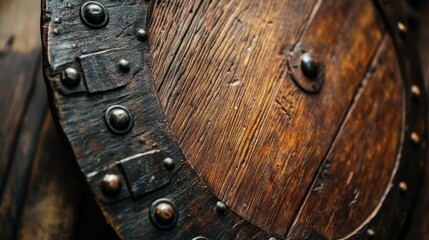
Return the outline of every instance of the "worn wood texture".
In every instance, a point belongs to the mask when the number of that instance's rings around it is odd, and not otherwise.
[[[274,2],[242,1],[221,1],[211,2],[189,1],[185,3],[160,2],[155,5],[150,30],[153,68],[160,98],[173,131],[176,135],[186,156],[200,175],[223,201],[242,216],[258,226],[281,235],[285,234],[310,184],[312,179],[332,142],[353,98],[353,93],[361,80],[381,38],[382,24],[371,1],[355,2],[333,1],[290,1]],[[310,52],[326,65],[326,83],[319,95],[309,95],[298,89],[287,73],[287,56],[292,53],[299,56],[301,49]],[[179,20],[171,21],[173,15]]]
[[[51,115],[48,113],[45,118],[37,144],[33,143],[37,148],[35,154],[26,196],[20,222],[18,228],[17,239],[72,239],[76,234],[77,228],[81,210],[82,200],[82,193],[80,179],[76,172],[73,155],[66,147],[63,141],[59,136],[53,123]],[[46,93],[42,91],[44,99]]]
[[[356,2],[330,1],[299,2],[289,1],[264,3],[255,1],[192,1],[184,3],[165,1],[150,2],[144,1],[114,2],[102,0],[110,15],[109,25],[101,29],[87,28],[78,17],[81,3],[47,0],[42,3],[42,29],[45,61],[44,69],[56,119],[64,132],[80,167],[104,215],[120,237],[127,239],[192,239],[200,235],[212,239],[262,239],[287,237],[291,223],[304,221],[305,229],[293,228],[289,232],[296,238],[306,237],[322,239],[338,237],[350,233],[353,239],[364,238],[367,228],[374,228],[382,239],[396,236],[411,205],[419,175],[418,167],[426,148],[426,126],[424,105],[410,105],[409,87],[414,79],[412,61],[401,61],[402,53],[397,57],[390,42],[381,15],[371,1]],[[303,51],[312,53],[323,65],[324,83],[320,93],[310,94],[297,87],[292,77],[302,77],[293,64]],[[149,214],[151,204],[159,198],[167,198],[174,202],[178,219],[173,229],[161,230],[152,224]],[[109,131],[103,116],[109,107],[118,103],[130,109],[135,125],[128,134],[117,135]],[[157,178],[156,172],[149,178],[138,166],[158,171],[163,158],[172,158],[177,166],[170,171],[171,177],[156,188],[144,182]],[[109,196],[100,189],[100,182],[106,174],[116,174],[124,183],[117,196]],[[83,80],[77,89],[65,89],[60,80],[61,72],[68,67],[76,67]],[[127,74],[119,74],[113,62],[122,57],[137,67]],[[412,148],[409,138],[402,146],[399,141],[402,134],[409,136],[411,130],[422,133],[420,146]],[[105,73],[96,74],[104,66],[110,66],[109,82],[118,83],[104,85],[96,91],[89,87],[93,83],[103,84]],[[139,28],[149,30],[150,42],[137,40],[135,34]],[[231,207],[223,214],[217,214],[213,209],[219,199]],[[401,180],[411,184],[408,189],[412,194],[398,195],[398,184]],[[85,66],[78,60],[99,55]],[[397,65],[398,59],[401,75],[390,74]],[[385,64],[380,63],[377,53],[386,54]],[[356,196],[358,187],[365,201],[361,203]],[[399,40],[395,47],[403,50],[405,41]],[[354,167],[346,164],[354,159],[359,162]],[[365,126],[365,130],[353,129],[354,125]],[[361,175],[350,178],[350,173],[357,171]],[[337,189],[327,186],[341,182]],[[115,50],[114,58],[104,57]],[[362,189],[370,183],[375,189]],[[390,130],[378,129],[389,124]],[[371,67],[371,63],[379,65],[377,70]],[[370,216],[352,217],[357,213]],[[345,186],[348,180],[356,186]],[[375,159],[364,161],[369,155]],[[321,192],[313,193],[314,186]],[[345,220],[350,225],[341,227]],[[372,145],[368,138],[378,142]],[[391,35],[395,41],[399,35]],[[389,110],[391,116],[383,116]],[[149,185],[151,191],[143,191]]]
[[[383,202],[392,182],[392,175],[396,170],[399,160],[398,153],[402,144],[404,124],[405,104],[404,90],[394,47],[390,37],[385,38],[370,67],[367,75],[357,90],[356,98],[342,126],[334,143],[324,161],[305,201],[288,236],[294,239],[300,236],[309,236],[314,231],[330,239],[339,239],[352,234],[358,226],[362,225],[376,213]],[[397,110],[392,110],[393,105]]]
[[[35,11],[40,5],[35,1],[18,0],[14,1],[0,1],[0,8],[0,95],[0,115],[4,118],[0,124],[0,195],[4,189],[7,176],[7,172],[10,167],[10,161],[13,157],[14,145],[16,143],[25,112],[31,93],[31,89],[34,84],[34,77],[39,69],[40,51],[39,16],[39,11]]]

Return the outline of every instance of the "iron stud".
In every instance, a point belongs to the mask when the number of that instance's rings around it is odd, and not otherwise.
[[[122,183],[121,179],[118,175],[114,174],[106,174],[103,178],[101,184],[102,191],[107,195],[113,197],[113,196],[117,196],[120,192],[121,191]]]
[[[404,182],[400,182],[399,184],[399,188],[402,193],[405,193],[408,189],[408,187],[406,183]]]
[[[111,131],[117,134],[123,134],[127,133],[132,129],[133,125],[133,120],[132,116],[130,112],[126,107],[119,105],[115,105],[108,108],[105,115],[105,120],[108,127]]]
[[[400,22],[397,23],[397,26],[400,33],[403,34],[407,33],[408,30],[406,25],[404,24],[406,23],[404,23],[400,21]]]
[[[418,145],[420,142],[420,137],[416,132],[412,132],[411,135],[411,139],[414,145]]]
[[[174,169],[175,165],[175,164],[174,160],[168,157],[163,160],[163,165],[166,170],[170,171]]]
[[[208,238],[202,236],[198,236],[192,239],[193,240],[208,240]]]
[[[80,12],[80,15],[83,22],[88,26],[94,28],[101,28],[105,26],[108,22],[109,18],[108,13],[105,7],[101,4],[97,2],[93,1],[88,1],[82,5]]]
[[[66,68],[63,72],[61,77],[61,81],[66,87],[71,88],[77,87],[80,83],[80,76],[76,69],[74,68]]]
[[[136,35],[137,39],[140,41],[146,41],[148,39],[148,35],[146,31],[143,29],[141,28],[137,30]]]
[[[129,72],[131,67],[130,62],[124,59],[120,59],[118,63],[119,68],[121,72],[125,73]]]
[[[319,72],[319,65],[317,61],[308,53],[302,54],[300,63],[301,65],[301,69],[303,73],[307,78],[314,79],[318,76]]]
[[[412,85],[411,90],[412,97],[415,99],[419,98],[421,95],[421,91],[419,87],[415,85]]]
[[[367,229],[367,232],[366,233],[369,239],[374,239],[376,235],[376,232],[372,229]]]
[[[225,204],[219,201],[216,203],[215,210],[218,214],[224,214],[226,212],[226,208]]]
[[[167,229],[172,228],[175,224],[177,220],[177,215],[175,206],[169,199],[163,198],[159,199],[152,204],[150,211],[150,217],[154,225],[162,229]]]

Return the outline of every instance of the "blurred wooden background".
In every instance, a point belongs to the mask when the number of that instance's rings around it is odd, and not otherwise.
[[[40,0],[0,0],[0,114],[1,118],[0,127],[0,239],[115,239],[114,233],[104,221],[93,200],[89,191],[74,162],[72,154],[64,143],[54,124],[48,108],[48,103],[41,68],[40,17]],[[429,239],[429,164],[427,164],[425,179],[422,184],[421,191],[407,228],[401,239]],[[419,43],[423,70],[426,80],[426,87],[429,91],[429,1],[411,1],[416,7],[415,14],[420,17],[419,32]]]

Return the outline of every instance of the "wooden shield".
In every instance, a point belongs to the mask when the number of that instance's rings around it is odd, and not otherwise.
[[[426,97],[406,19],[400,1],[357,1],[311,0],[257,1],[253,0],[185,1],[90,1],[46,0],[43,4],[42,26],[45,60],[44,69],[52,104],[59,123],[106,219],[123,239],[358,239],[367,237],[389,239],[397,237],[414,199],[427,151]]]

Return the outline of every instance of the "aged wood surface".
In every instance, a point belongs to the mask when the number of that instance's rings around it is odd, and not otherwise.
[[[73,155],[65,146],[65,144],[59,136],[53,123],[51,115],[48,113],[45,118],[38,143],[36,144],[37,148],[34,158],[31,176],[29,183],[20,223],[18,229],[18,239],[72,239],[76,234],[79,219],[81,210],[83,192],[81,188],[82,183],[76,172]],[[46,91],[42,91],[44,99]],[[41,84],[43,80],[39,79]]]
[[[13,154],[13,147],[17,140],[19,131],[33,84],[33,79],[39,69],[40,52],[39,13],[38,9],[40,5],[37,1],[15,0],[17,1],[0,1],[0,8],[0,95],[0,115],[4,118],[0,123],[0,194],[4,190],[7,173]]]
[[[152,63],[161,101],[165,108],[167,118],[186,156],[200,175],[223,201],[243,217],[260,227],[283,235],[286,231],[335,135],[353,97],[353,93],[361,80],[381,38],[382,24],[371,1],[355,2],[333,1],[285,1],[279,2],[237,1],[221,1],[211,2],[189,1],[185,3],[160,2],[155,5],[150,29],[151,35]],[[290,50],[298,52],[301,48],[315,55],[326,64],[326,83],[319,95],[307,95],[297,88],[286,72],[286,60]],[[173,15],[179,20],[171,21]]]
[[[43,115],[47,108],[46,93],[38,90],[44,89],[40,66],[41,54],[39,27],[39,11],[35,10],[39,8],[37,1],[16,0],[18,1],[0,1],[0,115],[3,119],[0,124],[0,239],[7,239],[15,238],[26,193],[28,180],[40,127],[43,120]]]
[[[337,137],[316,177],[309,194],[289,235],[293,239],[303,236],[309,236],[312,230],[330,239],[338,239],[349,235],[378,211],[378,206],[384,202],[384,198],[392,183],[392,174],[397,168],[399,159],[397,155],[402,144],[405,111],[404,90],[395,51],[391,38],[386,36],[370,67],[367,75],[358,91],[355,101],[346,118]]]
[[[0,229],[3,229],[0,233],[0,238],[15,238],[18,224],[19,224],[22,207],[25,201],[26,194],[28,187],[28,180],[30,175],[34,154],[37,148],[37,142],[47,107],[47,101],[42,79],[42,72],[39,64],[38,81],[34,83],[35,87],[31,92],[30,98],[28,100],[28,107],[25,112],[22,122],[19,126],[19,132],[13,155],[11,159],[6,177],[0,205]],[[31,84],[32,78],[23,79]]]
[[[144,2],[137,1],[117,2],[101,0],[109,12],[109,23],[105,28],[92,29],[84,25],[79,18],[80,3],[49,0],[42,3],[42,29],[46,62],[44,67],[57,121],[64,132],[103,213],[120,237],[127,239],[191,239],[202,236],[212,239],[267,239],[273,236],[285,238],[291,223],[304,221],[306,229],[292,228],[291,235],[321,239],[342,236],[352,231],[355,239],[362,238],[370,227],[380,231],[378,236],[389,238],[397,235],[412,201],[414,194],[400,195],[397,185],[400,180],[410,183],[408,190],[414,193],[419,176],[416,169],[426,145],[426,123],[421,121],[425,111],[409,104],[410,98],[408,91],[403,97],[403,88],[408,89],[413,80],[412,61],[404,61],[401,74],[395,75],[396,57],[387,37],[383,45],[384,25],[372,2],[315,1],[311,2],[197,1],[183,3],[170,1]],[[297,87],[291,76],[300,77],[292,61],[304,51],[313,54],[323,64],[324,86],[318,94],[310,94]],[[151,204],[159,198],[168,198],[176,204],[177,222],[171,230],[159,230],[149,216]],[[110,132],[103,117],[109,107],[119,104],[129,108],[135,124],[128,134],[118,135]],[[400,161],[398,174],[393,175],[404,122],[408,126],[406,134],[414,130],[422,134],[420,146],[413,152],[408,138],[401,155],[416,162]],[[100,183],[106,174],[116,174],[124,183],[117,196],[110,196],[101,190]],[[61,72],[68,67],[74,67],[83,79],[76,89],[64,87],[60,80]],[[172,158],[176,166],[159,181],[163,158]],[[121,57],[131,62],[131,72],[121,74],[115,64]],[[135,34],[141,28],[149,30],[150,42],[138,40]],[[229,207],[223,215],[213,210],[219,199]],[[386,53],[386,65],[380,62],[377,52]],[[384,205],[382,201],[387,189],[391,189]],[[336,183],[343,183],[337,189],[329,186]],[[356,188],[365,200],[360,203]],[[407,76],[407,81],[401,86],[402,76]],[[365,130],[354,129],[355,125],[364,126]],[[355,178],[350,176],[351,172],[361,173]],[[346,164],[354,160],[359,163],[352,166]],[[149,178],[146,168],[154,171]],[[336,228],[347,221],[349,226]],[[344,186],[348,181],[357,186]],[[404,105],[408,107],[404,121]],[[393,112],[388,116],[382,115],[389,110]],[[408,117],[415,111],[417,118]],[[370,184],[373,189],[361,189]],[[369,137],[378,142],[372,145]],[[148,26],[148,15],[153,19]],[[387,124],[391,129],[381,130]],[[362,144],[355,139],[365,139]]]

